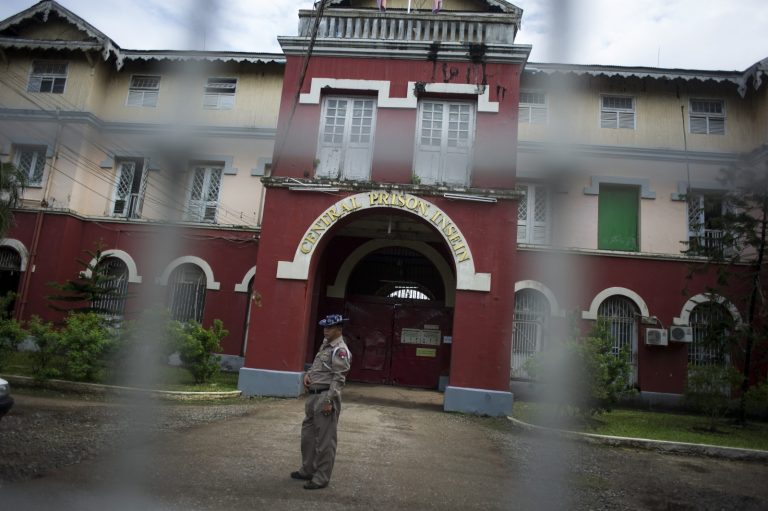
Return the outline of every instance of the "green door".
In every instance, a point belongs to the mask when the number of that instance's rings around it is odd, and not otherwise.
[[[599,192],[598,231],[598,248],[606,250],[639,251],[638,234],[639,188],[629,186],[615,186],[601,184]]]

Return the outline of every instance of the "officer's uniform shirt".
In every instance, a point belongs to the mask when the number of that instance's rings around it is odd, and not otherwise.
[[[311,387],[328,385],[330,387],[327,393],[327,399],[332,400],[340,396],[340,393],[345,383],[346,375],[350,368],[350,352],[342,336],[340,336],[332,341],[324,340],[308,372]]]

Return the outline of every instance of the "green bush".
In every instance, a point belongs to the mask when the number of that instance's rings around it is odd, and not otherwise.
[[[15,293],[10,292],[0,298],[0,369],[4,366],[10,353],[15,350],[17,345],[27,336],[18,322],[11,317],[12,305],[16,297]]]
[[[33,338],[36,347],[35,351],[30,352],[33,376],[38,379],[45,379],[60,376],[61,372],[57,365],[58,357],[61,350],[61,335],[53,326],[50,322],[44,323],[39,316],[32,316],[31,320],[27,322],[27,329],[29,333]]]
[[[705,365],[701,366],[689,365],[685,392],[684,396],[687,403],[708,416],[710,420],[708,430],[717,432],[717,420],[724,416],[730,406],[730,390],[741,381],[741,374],[736,369],[729,365]]]
[[[102,317],[95,313],[70,313],[65,320],[65,326],[60,333],[60,344],[64,357],[63,374],[69,379],[77,381],[96,381],[103,369],[106,357],[115,344],[114,337],[107,328]]]
[[[221,357],[214,353],[222,350],[220,342],[229,332],[223,328],[222,320],[214,319],[211,329],[205,329],[199,323],[192,321],[186,323],[170,322],[170,352],[178,352],[184,368],[191,372],[196,384],[207,383],[220,369],[220,363]]]
[[[764,382],[750,388],[747,392],[745,397],[747,413],[751,416],[764,419],[768,419],[768,382]]]
[[[590,335],[580,339],[570,339],[537,354],[526,363],[525,368],[531,377],[552,389],[551,396],[561,410],[568,410],[585,418],[610,410],[621,396],[634,392],[629,386],[631,368],[629,350],[625,347],[617,356],[612,353],[613,342],[607,324],[599,320]]]

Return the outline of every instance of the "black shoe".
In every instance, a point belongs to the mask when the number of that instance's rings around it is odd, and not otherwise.
[[[302,488],[309,490],[321,489],[327,487],[328,484],[320,485],[310,480],[310,481],[304,484]]]
[[[304,475],[299,471],[293,471],[295,472],[291,472],[290,477],[293,479],[300,480],[311,481],[312,477],[311,475]]]

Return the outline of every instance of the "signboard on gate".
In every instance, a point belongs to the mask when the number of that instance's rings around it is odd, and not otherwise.
[[[411,344],[422,345],[439,346],[442,338],[440,330],[430,329],[419,329],[403,328],[401,331],[401,335],[400,340],[401,344]]]

